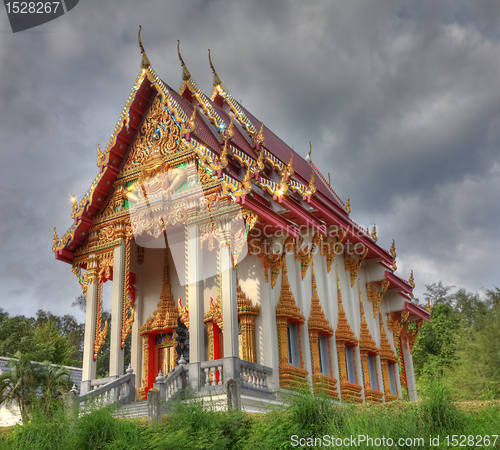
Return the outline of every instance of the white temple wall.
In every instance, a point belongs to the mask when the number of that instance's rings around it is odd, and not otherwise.
[[[144,248],[144,262],[142,266],[143,274],[142,280],[143,286],[142,290],[143,296],[141,300],[142,308],[141,314],[142,316],[142,323],[139,325],[142,326],[150,315],[155,311],[161,295],[164,264],[164,250],[160,249]],[[172,273],[174,270],[170,270]]]

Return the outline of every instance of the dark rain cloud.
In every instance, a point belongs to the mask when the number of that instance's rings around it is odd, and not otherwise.
[[[231,2],[227,0],[170,2],[156,0],[143,2],[86,0],[57,20],[25,32],[11,34],[6,14],[0,13],[0,127],[2,163],[0,167],[0,307],[14,313],[34,314],[39,307],[58,313],[79,313],[69,305],[81,291],[68,265],[55,261],[51,251],[53,226],[62,234],[71,225],[69,196],[81,198],[96,175],[96,144],[106,145],[139,70],[138,25],[143,25],[143,43],[157,73],[174,88],[180,81],[181,68],[176,53],[176,40],[180,38],[182,54],[195,80],[207,94],[212,88],[206,50],[210,48],[218,74],[234,96],[294,149],[305,156],[310,139],[313,144],[313,159],[326,176],[330,171],[334,188],[344,200],[351,196],[354,220],[365,226],[378,223],[380,243],[388,248],[394,238],[397,244],[399,274],[406,279],[414,268],[418,296],[423,297],[424,285],[439,281],[473,290],[498,285],[496,269],[500,240],[497,236],[500,159],[500,92],[497,87],[500,71],[500,5],[497,1],[467,2],[320,1],[308,2],[293,0]]]

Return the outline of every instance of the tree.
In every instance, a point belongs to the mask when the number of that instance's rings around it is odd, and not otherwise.
[[[37,399],[45,415],[47,416],[51,415],[54,407],[60,402],[62,393],[69,391],[71,387],[70,370],[64,367],[53,365],[48,361],[44,361],[41,365],[37,365],[36,370],[38,379],[40,383],[40,390],[42,395]]]
[[[18,358],[8,362],[7,365],[11,370],[0,374],[0,403],[15,404],[19,407],[23,423],[27,420],[31,403],[36,396],[36,389],[38,385],[37,373],[28,355],[17,352],[15,356]]]
[[[461,325],[460,320],[457,316],[452,314],[452,307],[444,302],[433,306],[430,321],[424,324],[418,336],[413,353],[413,359],[416,375],[420,376],[426,373],[432,376],[442,374],[442,369],[450,364],[456,359],[457,341],[457,336],[461,329]]]

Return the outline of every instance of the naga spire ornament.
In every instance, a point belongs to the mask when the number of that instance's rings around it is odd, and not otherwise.
[[[216,86],[222,84],[220,79],[217,74],[211,60],[210,51],[210,49],[208,49],[208,51],[209,63],[212,71],[213,77],[213,85]]]
[[[56,227],[54,227],[53,236],[53,242],[52,251],[54,252],[59,244],[59,238],[56,231]]]
[[[374,224],[371,234],[372,239],[376,242],[378,241],[377,232],[376,224]]]
[[[351,213],[350,201],[350,197],[349,196],[346,205],[345,203],[345,208],[348,213]]]
[[[394,258],[394,262],[392,268],[394,269],[392,270],[397,270],[396,259],[397,253],[396,255],[395,244],[395,240],[393,239],[392,245],[390,251],[391,256]]]
[[[414,288],[415,288],[415,284],[414,279],[413,270],[411,270],[411,274],[409,280],[409,284]]]
[[[180,60],[182,68],[183,68],[182,75],[182,79],[185,81],[189,80],[191,77],[190,73],[185,63],[184,62],[180,52],[180,41],[178,40],[177,39],[178,43],[177,48],[179,60]]]
[[[150,65],[150,63],[143,46],[142,44],[141,37],[141,31],[142,27],[140,26],[139,25],[138,39],[139,45],[141,52],[142,55],[141,66],[142,69],[147,69]]]

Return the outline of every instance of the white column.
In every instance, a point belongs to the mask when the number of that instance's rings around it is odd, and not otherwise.
[[[407,343],[406,347],[403,343],[403,356],[405,364],[406,374],[407,380],[408,390],[410,401],[418,401],[418,397],[417,393],[416,384],[413,365],[412,355],[409,349],[409,344]]]
[[[98,295],[97,270],[98,259],[96,255],[90,255],[87,264],[88,278],[89,282],[87,286],[86,301],[86,315],[84,341],[83,366],[81,394],[90,391],[90,381],[96,378],[96,362],[93,357],[94,351],[94,344],[96,329],[96,319]]]
[[[119,246],[114,249],[113,285],[112,296],[111,336],[110,343],[110,356],[109,375],[112,376],[124,375],[124,351],[121,347],[122,315],[125,274],[125,243],[122,239]]]
[[[224,243],[219,245],[221,278],[221,291],[223,315],[223,339],[224,357],[234,357],[239,358],[238,331],[237,293],[236,278],[236,271],[233,270],[232,257],[229,247]]]
[[[269,282],[263,281],[261,285],[261,296],[260,315],[262,318],[262,343],[263,351],[261,351],[262,358],[260,363],[273,369],[272,375],[268,379],[268,384],[271,389],[275,388],[279,388],[279,359],[278,338],[276,320],[276,305],[279,300],[281,281],[281,273],[273,290],[271,286],[270,271],[268,268]],[[258,261],[258,264],[262,266],[262,262]]]
[[[143,306],[143,265],[136,264],[135,274],[136,272],[136,295],[134,305],[134,312],[135,316],[132,328],[131,357],[131,365],[136,377],[136,388],[140,386],[140,380],[142,380],[142,364],[143,358],[142,354],[143,346],[143,342],[142,338],[139,334],[139,328],[143,322],[142,320]]]
[[[188,267],[188,274],[189,292],[188,305],[190,318],[189,323],[190,357],[190,363],[199,362],[204,360],[205,347],[204,316],[204,300],[203,296],[204,286],[203,282],[200,278],[203,261],[199,243],[199,230],[197,225],[193,225],[188,228],[188,257],[187,261]]]

